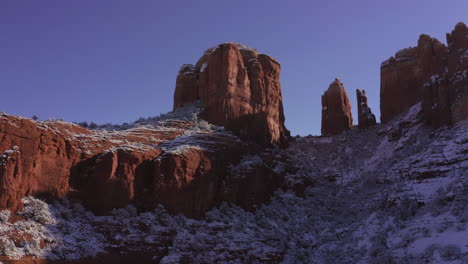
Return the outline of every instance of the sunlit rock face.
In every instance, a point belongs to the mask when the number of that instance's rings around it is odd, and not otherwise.
[[[89,130],[74,124],[65,122],[36,122],[29,119],[2,114],[0,118],[0,149],[5,151],[0,159],[0,209],[7,208],[14,210],[20,209],[22,198],[29,195],[51,198],[63,197],[71,193],[94,193],[96,198],[92,203],[92,209],[98,204],[106,204],[106,208],[110,208],[123,205],[125,200],[121,197],[126,196],[127,202],[132,200],[133,176],[136,166],[144,160],[157,157],[158,150],[151,146],[158,144],[162,141],[173,139],[189,128],[181,122],[179,127],[160,129],[132,129],[125,131],[103,131]],[[103,189],[90,192],[86,186],[92,186]],[[84,176],[89,176],[81,167],[86,167],[86,172],[93,171],[89,179]],[[118,147],[124,145],[128,147]]]
[[[381,65],[381,89],[380,99],[381,121],[384,123],[389,121],[419,101],[423,101],[423,107],[426,120],[435,128],[445,125],[449,125],[460,121],[468,117],[468,77],[468,30],[465,24],[459,22],[453,31],[447,34],[448,47],[436,39],[426,35],[420,35],[417,46],[401,50]]]
[[[99,215],[109,214],[112,210],[132,204],[143,210],[152,210],[159,204],[164,205],[169,212],[196,218],[203,216],[207,210],[225,201],[232,202],[248,209],[267,201],[272,193],[281,186],[284,173],[280,170],[275,170],[267,155],[259,159],[257,155],[262,152],[227,131],[196,118],[195,112],[193,121],[171,120],[156,122],[146,126],[136,125],[128,129],[116,130],[89,130],[74,124],[56,121],[52,122],[36,122],[29,119],[5,115],[0,116],[0,148],[6,150],[0,157],[0,209],[20,210],[22,206],[21,198],[29,195],[45,198],[69,197],[80,200],[84,206]],[[243,165],[242,176],[229,168]],[[254,163],[243,157],[253,155]]]
[[[174,95],[174,109],[199,100],[204,106],[201,116],[211,123],[225,127],[242,137],[250,139],[263,145],[279,144],[284,146],[288,141],[290,135],[284,124],[285,119],[283,111],[281,88],[279,77],[280,73],[280,64],[273,58],[264,54],[260,54],[255,50],[236,43],[225,43],[207,50],[195,65],[184,65],[179,72]]]
[[[57,131],[59,125],[71,133],[86,133],[86,129],[73,125],[68,125],[60,124],[56,127],[51,127],[44,124],[40,124],[31,120],[2,114],[0,117],[0,149],[4,152],[0,159],[0,208],[6,208],[19,209],[21,206],[21,199],[26,195],[41,195],[49,197],[63,196],[68,192],[69,184],[68,180],[70,175],[70,170],[74,163],[80,159],[80,153],[77,151],[79,143],[71,141],[65,136]]]
[[[328,135],[337,134],[347,130],[351,129],[353,121],[351,111],[351,105],[344,87],[340,80],[336,78],[322,96],[322,125],[321,129],[322,135]]]

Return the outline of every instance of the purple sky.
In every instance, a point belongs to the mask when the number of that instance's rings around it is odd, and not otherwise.
[[[468,22],[468,0],[420,0],[366,1],[362,0],[324,1],[242,1],[158,1],[148,0],[132,1],[106,0],[54,1],[12,0],[0,2],[0,111],[28,117],[36,114],[40,119],[61,118],[70,121],[93,121],[99,123],[114,123],[131,122],[140,117],[154,116],[172,109],[173,92],[178,68],[185,63],[195,63],[205,49],[223,42],[240,42],[276,58],[282,65],[281,77],[287,126],[294,135],[320,134],[321,95],[335,77],[339,77],[347,90],[353,107],[353,117],[357,123],[355,89],[366,89],[371,107],[379,120],[380,63],[402,48],[416,45],[419,34],[425,33],[435,37],[445,43],[445,33],[451,31],[458,21]]]

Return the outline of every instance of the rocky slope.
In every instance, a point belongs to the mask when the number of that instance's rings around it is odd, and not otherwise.
[[[14,223],[6,222],[8,213],[3,211],[0,233],[9,235],[0,242],[2,253],[14,257],[28,255],[52,259],[68,259],[72,264],[74,259],[87,258],[92,263],[108,259],[109,254],[119,254],[131,264],[133,252],[139,252],[141,263],[372,263],[466,263],[468,259],[468,245],[466,239],[468,235],[468,132],[468,121],[463,121],[452,127],[445,127],[434,131],[425,123],[421,104],[417,104],[395,120],[383,125],[378,124],[365,130],[354,129],[336,136],[299,138],[286,149],[275,149],[269,156],[288,157],[299,169],[286,174],[283,188],[278,189],[269,203],[257,207],[255,211],[246,210],[231,203],[223,203],[208,212],[203,220],[194,220],[180,215],[174,216],[161,206],[143,213],[132,206],[114,210],[107,216],[96,216],[79,203],[65,199],[57,200],[48,204],[32,198],[23,199],[25,206],[20,213],[25,219]],[[241,180],[250,177],[247,168],[260,161],[261,156],[251,156],[232,168]],[[23,257],[22,263],[35,263]],[[20,263],[9,260],[4,263]]]

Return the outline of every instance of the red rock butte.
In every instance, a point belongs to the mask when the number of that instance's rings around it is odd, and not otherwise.
[[[225,127],[243,138],[247,137],[263,145],[277,144],[284,145],[288,142],[290,135],[284,124],[285,120],[283,109],[280,79],[280,63],[273,58],[264,54],[260,54],[255,50],[236,43],[225,43],[207,50],[201,57],[195,65],[186,64],[182,66],[176,80],[176,87],[174,95],[174,109],[199,101],[204,107],[201,116],[210,123]]]

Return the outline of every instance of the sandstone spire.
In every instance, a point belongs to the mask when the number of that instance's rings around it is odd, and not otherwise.
[[[375,116],[368,105],[365,90],[362,90],[356,89],[357,104],[358,116],[358,127],[361,128],[367,128],[376,124],[376,120]]]
[[[352,127],[352,121],[351,106],[347,94],[340,80],[337,77],[330,85],[328,89],[322,96],[322,127],[321,129],[322,135],[326,135],[335,134],[348,130]]]

